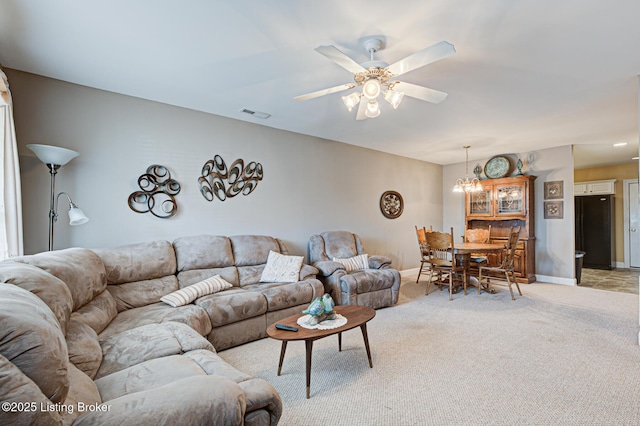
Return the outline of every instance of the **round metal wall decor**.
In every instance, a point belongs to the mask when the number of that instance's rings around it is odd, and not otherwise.
[[[263,168],[261,164],[254,161],[249,162],[245,167],[244,160],[240,159],[235,160],[229,168],[220,155],[215,155],[213,159],[207,161],[204,165],[201,171],[201,175],[198,179],[201,194],[206,200],[210,202],[217,198],[222,201],[240,194],[245,195],[249,195],[263,178]]]
[[[165,166],[156,164],[148,167],[145,174],[141,175],[138,179],[138,185],[141,191],[136,191],[131,194],[128,199],[129,206],[135,213],[150,213],[159,218],[166,219],[175,215],[178,208],[175,197],[180,192],[181,186],[176,180],[172,179],[169,171]]]
[[[396,191],[385,191],[382,195],[380,199],[380,208],[382,213],[386,218],[393,219],[397,218],[403,213],[404,204],[402,196]]]

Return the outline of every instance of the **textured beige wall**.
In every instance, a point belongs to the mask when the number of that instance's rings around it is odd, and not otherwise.
[[[615,258],[617,263],[624,263],[624,221],[623,198],[623,180],[628,179],[638,179],[638,165],[635,161],[629,163],[612,166],[578,169],[574,170],[574,181],[576,182],[615,179],[614,212],[615,244]]]
[[[180,236],[199,234],[225,235],[262,234],[283,238],[292,253],[306,255],[308,238],[313,234],[328,230],[344,229],[360,234],[369,253],[389,255],[399,269],[417,268],[419,256],[414,226],[442,222],[442,167],[438,165],[195,111],[98,90],[7,69],[13,97],[21,166],[25,230],[25,252],[32,253],[46,250],[49,183],[48,171],[25,146],[31,143],[55,145],[79,151],[81,155],[59,170],[55,190],[68,192],[90,218],[90,223],[70,228],[63,203],[56,229],[55,249],[73,246],[102,247],[161,239],[171,241]],[[207,202],[200,193],[197,183],[203,164],[217,153],[229,164],[239,158],[261,162],[264,168],[264,178],[250,196],[240,195],[225,201]],[[177,198],[179,213],[171,219],[160,219],[130,211],[127,202],[128,195],[137,190],[137,179],[151,163],[165,165],[183,188]],[[383,217],[379,209],[380,195],[387,190],[396,190],[404,196],[405,206],[403,215],[394,221]]]

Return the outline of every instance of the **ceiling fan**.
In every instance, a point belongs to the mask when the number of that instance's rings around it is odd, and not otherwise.
[[[353,73],[355,83],[349,83],[313,92],[295,97],[295,101],[302,101],[362,86],[362,92],[354,92],[341,98],[349,111],[359,104],[356,116],[357,121],[381,115],[377,97],[382,93],[385,100],[391,104],[395,110],[399,105],[404,95],[432,103],[439,103],[447,97],[447,93],[409,83],[393,80],[398,76],[449,56],[456,52],[453,45],[445,41],[441,41],[390,65],[382,61],[374,61],[374,53],[384,48],[383,40],[378,37],[371,37],[363,40],[363,46],[370,55],[370,61],[359,64],[335,47],[331,45],[316,47],[316,51],[345,69]]]

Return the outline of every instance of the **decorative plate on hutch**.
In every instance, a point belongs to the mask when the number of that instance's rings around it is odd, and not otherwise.
[[[504,156],[495,156],[488,161],[485,165],[484,170],[485,175],[489,178],[492,179],[500,178],[504,177],[509,173],[511,166],[510,162],[508,158]]]

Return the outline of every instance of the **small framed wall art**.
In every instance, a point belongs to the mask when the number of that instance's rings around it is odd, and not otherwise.
[[[563,219],[563,201],[544,201],[544,219]]]
[[[389,219],[393,219],[397,218],[402,214],[404,206],[402,195],[395,191],[385,191],[382,195],[380,199],[380,209],[382,213],[385,217]]]
[[[563,191],[563,181],[551,181],[549,182],[544,182],[544,199],[546,200],[559,199],[563,199],[564,196]]]

